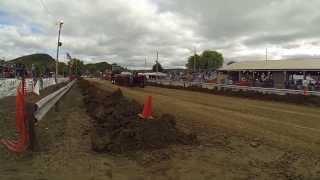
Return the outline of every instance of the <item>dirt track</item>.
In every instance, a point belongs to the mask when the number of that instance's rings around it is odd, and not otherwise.
[[[79,89],[75,86],[61,102],[59,113],[53,111],[38,125],[37,130],[39,137],[40,151],[21,157],[13,157],[5,153],[4,147],[0,147],[0,179],[112,179],[150,179],[154,180],[163,179],[246,179],[320,179],[320,160],[319,153],[313,153],[310,149],[319,152],[319,144],[316,144],[319,135],[317,131],[311,132],[301,130],[293,125],[315,128],[319,127],[317,120],[319,113],[318,109],[300,106],[295,106],[278,103],[268,103],[237,98],[230,98],[199,93],[171,90],[149,87],[145,89],[135,88],[131,89],[121,88],[125,95],[143,102],[146,95],[150,94],[154,96],[156,115],[166,112],[171,112],[177,116],[178,127],[188,131],[193,131],[197,133],[201,142],[199,146],[187,146],[173,145],[166,149],[157,150],[144,153],[140,152],[123,156],[114,156],[110,154],[96,154],[90,148],[90,119],[86,112]],[[97,81],[101,88],[116,88],[107,82],[103,81]],[[289,123],[285,127],[282,122]]]
[[[315,155],[320,153],[320,113],[319,109],[310,107],[291,105],[283,103],[267,102],[230,97],[219,96],[187,91],[175,90],[153,87],[148,87],[144,89],[138,88],[130,88],[120,87],[125,95],[133,98],[142,103],[147,95],[152,95],[154,98],[154,107],[156,114],[168,112],[175,114],[177,117],[178,124],[181,128],[192,129],[199,134],[205,147],[198,156],[205,157],[207,149],[209,152],[207,155],[208,161],[212,160],[230,166],[231,172],[238,164],[243,168],[248,168],[245,172],[252,175],[254,167],[264,169],[268,172],[265,177],[274,177],[269,174],[273,171],[278,168],[279,173],[290,175],[297,178],[308,178],[320,177],[319,157]],[[118,88],[105,81],[94,81],[104,88]],[[276,166],[277,163],[283,163],[281,159],[283,159],[286,168],[282,169]],[[290,171],[298,172],[302,169],[309,170],[303,172],[301,176],[295,174]],[[216,152],[216,149],[210,149],[211,146],[217,148],[223,148],[222,152]],[[259,176],[253,175],[256,178],[262,178],[263,175]],[[269,168],[276,168],[273,170],[266,170]],[[268,167],[260,167],[260,165],[265,165]],[[219,169],[222,167],[211,166]],[[196,162],[200,164],[204,162]]]
[[[147,95],[152,95],[154,98],[156,113],[170,112],[173,113],[185,122],[191,121],[196,126],[218,126],[266,139],[282,143],[286,146],[298,147],[305,149],[313,150],[320,153],[320,110],[316,108],[292,105],[283,103],[267,102],[230,97],[211,95],[201,93],[152,87],[148,87],[144,89],[138,88],[127,88],[121,87],[124,93],[128,96],[136,99],[142,103]],[[97,81],[102,87],[115,88],[115,87],[104,81]]]

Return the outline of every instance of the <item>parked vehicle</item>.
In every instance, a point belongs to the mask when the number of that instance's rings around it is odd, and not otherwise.
[[[111,81],[112,83],[120,86],[135,87],[135,86],[139,87],[144,88],[146,79],[144,75],[140,75],[137,73],[133,74],[129,72],[121,72],[123,73],[113,75],[111,79]]]

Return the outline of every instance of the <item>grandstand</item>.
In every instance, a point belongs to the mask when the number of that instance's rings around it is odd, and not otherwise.
[[[311,90],[320,90],[320,60],[270,60],[268,61],[251,61],[234,63],[229,65],[224,66],[218,70],[218,75],[217,82],[224,84],[234,84],[251,86],[264,87],[272,87],[282,89],[282,88],[293,89],[302,89],[307,86]]]

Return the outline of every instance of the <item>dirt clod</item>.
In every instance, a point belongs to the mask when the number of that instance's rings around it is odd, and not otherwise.
[[[196,135],[192,133],[188,134],[181,131],[176,128],[176,121],[174,116],[169,114],[164,114],[160,117],[150,120],[143,120],[138,117],[138,113],[142,112],[142,106],[136,101],[124,97],[120,89],[112,92],[99,89],[93,85],[84,80],[80,81],[80,86],[85,96],[84,100],[87,106],[87,112],[93,119],[93,129],[91,137],[92,143],[92,149],[98,152],[103,152],[122,153],[132,151],[157,149],[166,147],[172,144],[179,144],[190,145],[198,142]]]
[[[254,148],[258,148],[261,144],[262,143],[260,139],[259,138],[255,138],[251,141],[250,146]]]

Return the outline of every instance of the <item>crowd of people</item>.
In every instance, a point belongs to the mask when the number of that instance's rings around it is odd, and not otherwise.
[[[192,73],[185,72],[173,73],[168,73],[166,80],[179,81],[199,82],[220,83],[230,85],[238,85],[258,87],[271,88],[275,87],[275,83],[274,78],[272,72],[254,72],[254,74],[250,73],[251,72],[246,72],[242,74],[239,81],[239,76],[235,76],[234,80],[231,75],[227,77],[220,82],[217,82],[217,72],[213,71],[206,71],[208,72]],[[320,76],[315,76],[307,75],[304,79],[303,75],[290,75],[284,83],[284,88],[289,89],[301,90],[306,89],[313,91],[320,91]]]
[[[320,91],[320,78],[317,79],[317,80],[311,77],[307,77],[306,79],[302,79],[290,80],[286,81],[285,86],[288,89],[302,89],[307,88],[309,90],[316,91]]]
[[[15,64],[4,64],[0,65],[0,78],[19,78],[23,77],[30,78],[41,78],[39,77],[45,78],[52,77],[52,74],[48,68],[46,68],[44,73],[39,73],[35,65],[32,65],[31,68],[28,69],[24,64],[17,63]]]
[[[217,73],[213,71],[208,71],[204,72],[190,73],[185,72],[175,73],[170,73],[168,74],[168,78],[169,80],[178,81],[183,81],[200,82],[208,82],[213,80],[216,79]]]
[[[244,73],[241,75],[241,79],[240,81],[232,79],[232,76],[228,76],[230,77],[225,81],[222,83],[232,85],[230,84],[243,85],[256,87],[260,87],[271,88],[275,87],[275,83],[273,75],[271,72],[255,72],[254,74],[250,73]],[[301,90],[305,89],[312,90],[320,90],[320,76],[314,76],[310,75],[310,74],[305,76],[300,74],[291,74],[286,77],[286,79],[284,82],[284,88],[289,89]],[[235,78],[238,79],[238,77]]]

